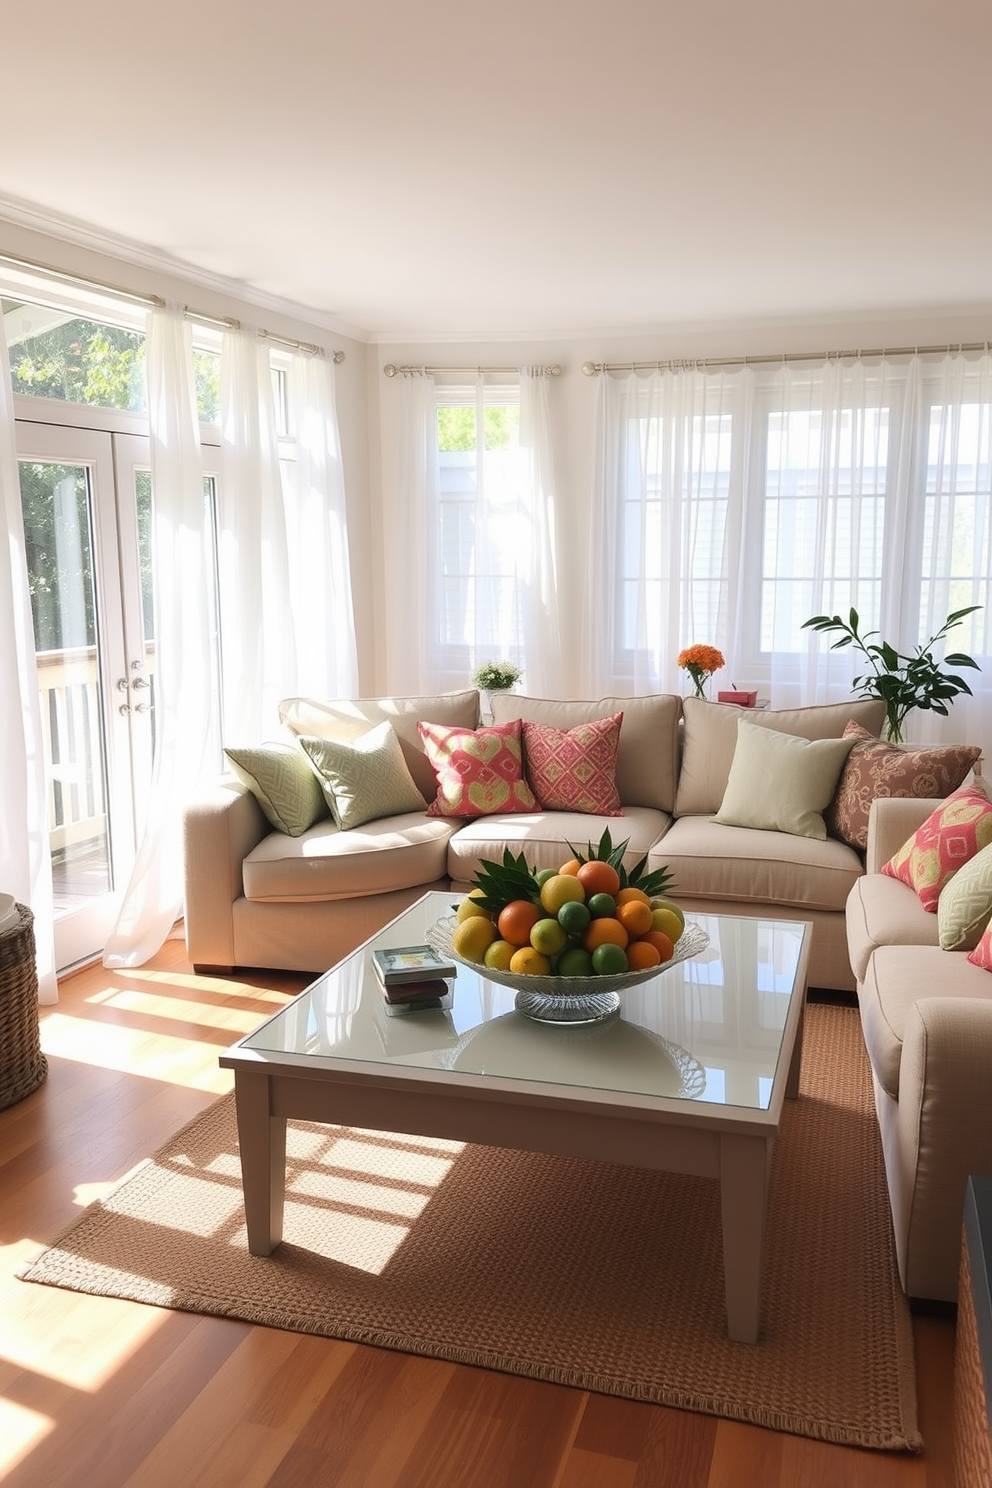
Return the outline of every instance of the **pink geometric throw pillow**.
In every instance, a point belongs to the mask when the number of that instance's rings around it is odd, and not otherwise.
[[[476,730],[419,722],[418,728],[428,757],[435,773],[438,789],[437,796],[428,808],[428,815],[450,817],[474,817],[498,813],[522,813],[538,811],[537,803],[523,775],[521,740],[521,721],[517,720]]]
[[[953,875],[981,849],[992,842],[992,803],[978,785],[969,785],[952,792],[920,827],[914,835],[882,868],[882,872],[903,882],[914,890],[927,911],[936,913],[940,891]]]
[[[982,969],[992,972],[992,923],[986,929],[976,947],[968,953],[967,960]]]
[[[605,816],[622,816],[623,812],[616,783],[616,763],[623,712],[564,730],[547,725],[523,721],[523,741],[526,776],[542,809],[577,812]]]

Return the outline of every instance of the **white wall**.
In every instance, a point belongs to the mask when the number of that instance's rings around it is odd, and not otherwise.
[[[992,311],[987,307],[970,312],[940,312],[888,318],[832,319],[672,328],[637,334],[591,332],[586,336],[520,341],[503,341],[382,343],[368,349],[370,442],[377,447],[380,399],[388,394],[382,368],[389,363],[452,367],[505,366],[559,363],[563,369],[550,391],[558,490],[559,568],[563,618],[578,617],[585,602],[586,539],[593,470],[594,432],[598,377],[582,374],[582,364],[756,356],[941,345],[992,341]],[[380,529],[380,455],[375,450],[371,470],[374,532]],[[375,677],[382,678],[382,636],[375,634]],[[575,679],[563,677],[565,691],[574,691]]]

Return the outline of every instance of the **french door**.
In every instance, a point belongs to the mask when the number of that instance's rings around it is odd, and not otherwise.
[[[19,420],[17,438],[26,557],[31,592],[47,788],[48,826],[55,897],[55,949],[59,971],[99,953],[106,942],[131,872],[150,785],[155,722],[153,609],[151,599],[151,504],[147,440],[142,436]]]

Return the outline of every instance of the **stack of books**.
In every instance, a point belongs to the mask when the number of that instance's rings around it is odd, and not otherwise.
[[[372,950],[372,963],[379,981],[387,1011],[402,1009],[409,1011],[450,1006],[451,983],[457,972],[457,964],[443,958],[427,944]]]

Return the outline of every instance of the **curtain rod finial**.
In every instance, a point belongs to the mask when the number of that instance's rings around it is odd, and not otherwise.
[[[592,361],[587,361],[582,364],[581,371],[582,369],[583,374],[590,377],[596,375],[599,369],[596,363]]]
[[[335,365],[339,365],[345,361],[346,353],[342,350],[338,349],[333,352],[333,362]]]
[[[384,375],[389,378],[391,378],[395,376],[397,372],[397,367],[393,364],[386,364],[383,368]]]

